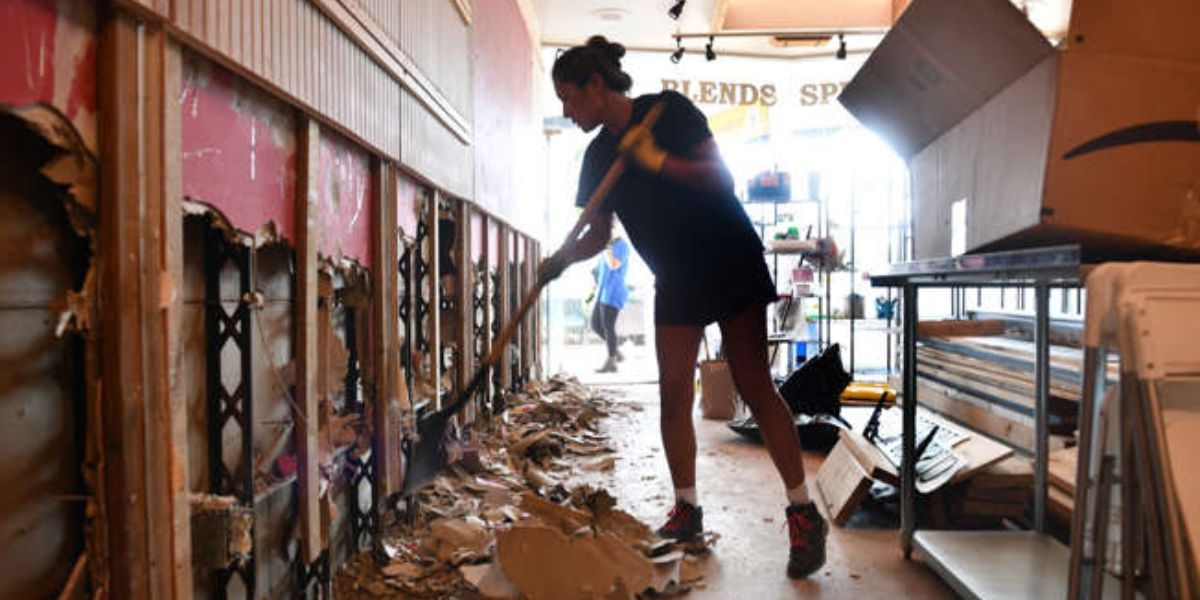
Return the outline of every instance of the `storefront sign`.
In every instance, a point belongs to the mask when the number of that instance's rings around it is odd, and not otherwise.
[[[775,85],[703,80],[673,79],[661,79],[663,90],[677,91],[698,104],[730,105],[743,106],[759,104],[766,106],[775,106],[780,99]],[[785,103],[790,103],[805,107],[829,104],[835,100],[845,86],[846,82],[823,81],[802,83],[799,87],[799,95],[795,98],[783,98]]]

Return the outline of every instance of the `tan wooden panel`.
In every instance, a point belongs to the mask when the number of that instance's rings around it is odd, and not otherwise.
[[[400,101],[400,125],[403,136],[400,156],[403,163],[426,177],[433,183],[460,197],[473,198],[473,158],[470,147],[464,144],[438,122],[430,119],[426,110],[411,94],[403,92]]]
[[[471,47],[470,28],[462,19],[454,3],[448,0],[412,0],[400,3],[403,9],[400,48],[408,54],[441,93],[447,98],[451,105],[469,119],[471,114]]]

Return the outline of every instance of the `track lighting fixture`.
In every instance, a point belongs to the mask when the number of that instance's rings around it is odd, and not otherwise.
[[[678,64],[683,56],[685,49],[682,47],[681,38],[676,37],[677,45],[677,49],[671,53],[670,59],[672,63]]]
[[[677,20],[679,19],[684,6],[687,0],[676,0],[675,4],[668,10],[668,15],[673,19]]]
[[[712,61],[716,59],[716,54],[713,48],[714,37],[710,36],[708,43],[706,46],[705,55],[707,61]]]
[[[846,59],[847,55],[847,50],[846,45],[843,34],[838,34],[839,42],[839,47],[836,52],[835,57],[840,60]]]

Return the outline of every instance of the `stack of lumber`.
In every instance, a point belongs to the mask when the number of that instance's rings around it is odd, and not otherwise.
[[[1024,521],[1032,495],[1033,474],[1030,460],[1022,458],[1010,457],[981,470],[971,477],[941,490],[931,498],[931,525],[936,528],[992,528],[998,526],[1002,520]]]
[[[1048,463],[1047,515],[1052,519],[1066,526],[1070,526],[1074,503],[1075,485],[1077,471],[1078,449],[1073,447],[1058,450],[1051,452]]]
[[[1033,448],[1033,420],[1035,397],[1034,366],[1035,349],[1032,342],[1002,337],[935,337],[922,340],[917,349],[918,392],[921,403],[990,436],[1000,439],[1015,447],[1029,449]],[[1082,386],[1082,354],[1081,349],[1051,345],[1051,361],[1050,404],[1048,418],[1052,433],[1071,435],[1075,429]],[[1115,364],[1110,370],[1110,377],[1115,379],[1117,374]]]

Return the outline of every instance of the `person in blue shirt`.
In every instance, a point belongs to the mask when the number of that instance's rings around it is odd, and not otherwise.
[[[693,420],[695,364],[705,325],[718,323],[728,363],[739,394],[756,419],[787,496],[786,515],[790,541],[786,573],[793,578],[808,577],[824,565],[828,526],[807,492],[799,439],[790,412],[770,376],[767,349],[766,307],[778,297],[765,261],[763,245],[734,192],[733,179],[718,150],[705,117],[687,97],[672,91],[628,97],[633,81],[620,67],[625,47],[595,35],[584,45],[571,48],[557,56],[552,69],[553,84],[566,116],[586,132],[599,129],[585,153],[575,203],[584,206],[618,156],[630,164],[586,224],[585,233],[543,261],[538,273],[542,282],[556,278],[568,265],[596,256],[610,239],[614,214],[619,218],[632,244],[655,277],[655,334],[661,403],[660,428],[676,501],[658,535],[674,539],[692,539],[703,533],[702,512],[696,489],[696,438]],[[664,107],[653,126],[642,121],[655,105]]]
[[[591,324],[592,330],[605,341],[607,349],[607,360],[596,372],[601,373],[616,372],[617,363],[624,359],[618,349],[618,336],[615,329],[618,316],[625,305],[628,295],[628,289],[625,282],[630,251],[628,242],[618,235],[611,242],[599,260],[596,270],[597,289],[595,306],[592,313]]]

